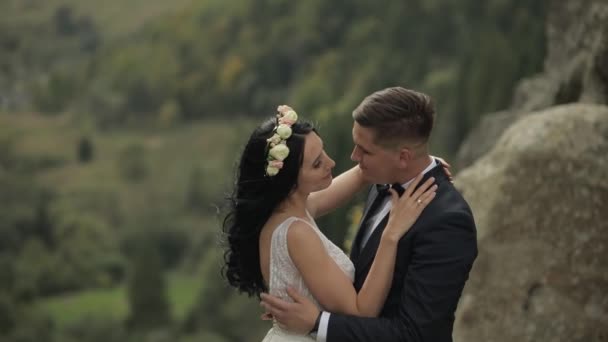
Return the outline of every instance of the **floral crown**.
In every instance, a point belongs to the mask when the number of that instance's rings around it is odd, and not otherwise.
[[[268,151],[266,171],[266,176],[275,176],[283,166],[283,161],[289,154],[289,149],[286,144],[286,140],[292,135],[292,131],[291,126],[297,121],[298,117],[297,113],[290,107],[286,105],[282,105],[277,108],[277,123],[273,130],[274,134],[267,140],[268,144]]]

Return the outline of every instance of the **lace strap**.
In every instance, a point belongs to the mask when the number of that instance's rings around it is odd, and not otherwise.
[[[296,217],[289,217],[278,226],[273,233],[271,238],[270,253],[270,280],[271,288],[276,282],[276,276],[275,272],[284,272],[286,267],[295,270],[295,266],[289,254],[287,242],[287,236],[290,226],[296,221],[301,221],[306,223],[312,227],[310,223],[303,219]]]
[[[315,227],[311,223],[304,219],[297,217],[292,216],[288,218],[279,225],[275,230],[272,235],[271,239],[272,243],[277,243],[280,245],[287,246],[287,234],[289,229],[293,222],[298,221],[302,221],[315,230]],[[271,243],[271,251],[273,247]]]

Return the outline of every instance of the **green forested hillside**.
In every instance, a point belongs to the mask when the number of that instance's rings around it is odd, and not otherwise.
[[[178,0],[170,1],[148,0],[131,0],[127,1],[115,0],[107,0],[102,4],[95,0],[4,0],[0,5],[2,11],[1,22],[17,26],[26,25],[35,25],[43,23],[53,17],[63,8],[69,8],[75,17],[90,18],[104,35],[112,39],[127,36],[142,28],[146,24],[173,12],[178,11],[192,4],[195,0]]]
[[[150,294],[155,297],[169,296],[169,315],[180,322],[196,314],[196,301],[212,286],[220,285],[217,235],[219,227],[217,211],[230,184],[230,177],[217,177],[221,171],[231,175],[239,146],[238,139],[253,127],[251,121],[243,118],[238,125],[209,120],[162,129],[144,128],[95,133],[94,129],[83,127],[68,114],[49,117],[24,113],[0,116],[0,150],[2,154],[0,171],[1,197],[0,222],[2,277],[3,281],[0,293],[0,327],[33,341],[46,340],[55,337],[59,341],[75,336],[73,331],[100,324],[106,328],[123,329],[122,321],[129,318],[128,297],[124,288],[134,273],[132,260],[138,260],[134,254],[142,243],[151,243],[160,254],[161,267],[145,271],[159,274],[166,269],[167,292]],[[56,329],[44,328],[48,318]],[[245,299],[236,297],[238,306]],[[145,254],[144,260],[150,261],[152,256]],[[141,286],[151,286],[147,279]]]
[[[269,323],[259,321],[257,301],[237,295],[219,276],[221,253],[218,243],[222,198],[230,188],[236,158],[251,129],[264,116],[271,115],[278,104],[291,104],[302,116],[315,121],[330,153],[342,171],[351,165],[351,111],[367,94],[388,86],[399,85],[421,90],[436,98],[438,122],[433,140],[434,153],[450,158],[466,134],[484,112],[501,109],[509,103],[515,81],[541,70],[545,47],[544,34],[545,1],[522,0],[510,1],[437,0],[417,1],[321,1],[253,0],[249,1],[37,0],[6,0],[0,2],[0,232],[0,337],[9,341],[259,341]],[[320,222],[331,238],[341,244],[357,211],[348,206]]]

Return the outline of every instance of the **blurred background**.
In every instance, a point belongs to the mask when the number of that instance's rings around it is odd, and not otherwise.
[[[367,94],[395,84],[429,93],[435,100],[439,116],[432,141],[433,153],[453,162],[455,173],[472,163],[471,154],[457,154],[464,141],[488,113],[509,108],[522,99],[515,92],[518,81],[546,70],[549,0],[457,0],[395,1],[179,0],[0,0],[0,341],[112,342],[117,341],[260,341],[270,324],[259,319],[258,299],[237,294],[220,276],[222,251],[219,245],[224,197],[230,192],[237,158],[252,129],[281,104],[290,104],[305,118],[316,122],[329,154],[338,162],[337,171],[350,168],[352,111]],[[333,241],[345,247],[361,212],[357,200],[319,222]],[[555,103],[578,102],[584,81],[556,89],[556,101],[527,109],[541,109]]]

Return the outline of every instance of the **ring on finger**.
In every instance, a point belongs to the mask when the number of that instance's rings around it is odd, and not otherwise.
[[[422,201],[419,197],[416,201],[416,202],[419,206],[422,202]]]

